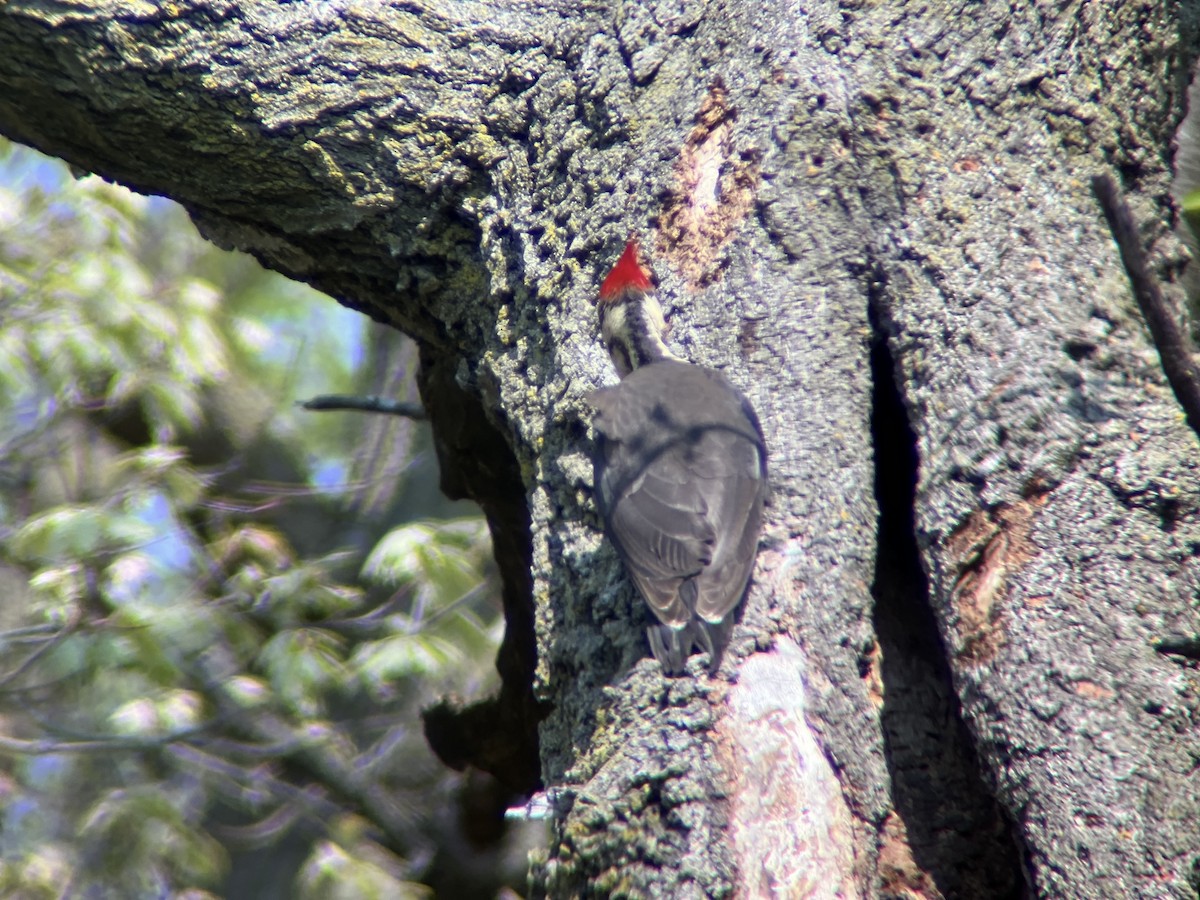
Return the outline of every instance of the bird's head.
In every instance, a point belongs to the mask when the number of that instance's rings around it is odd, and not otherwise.
[[[598,305],[601,336],[620,377],[625,377],[640,366],[664,359],[676,359],[664,343],[669,330],[656,295],[656,288],[652,273],[641,262],[638,241],[631,237],[617,262],[601,284]]]

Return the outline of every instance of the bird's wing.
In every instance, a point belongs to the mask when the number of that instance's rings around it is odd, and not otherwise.
[[[730,506],[735,509],[744,522],[742,530],[728,539],[732,551],[714,554],[714,561],[695,578],[696,596],[694,610],[698,617],[712,623],[720,622],[738,605],[744,593],[755,563],[765,490],[761,484],[742,482],[730,501]]]
[[[753,567],[766,490],[766,451],[758,421],[745,398],[717,373],[689,365],[660,363],[635,370],[621,385],[594,392],[588,397],[597,410],[597,498],[610,535],[639,591],[663,623],[678,629],[697,616],[712,624],[722,621],[740,600]]]
[[[707,518],[704,497],[692,489],[669,458],[668,453],[653,461],[611,505],[608,516],[610,532],[636,585],[662,622],[676,627],[690,619],[690,610],[680,601],[679,592],[684,580],[700,573],[712,560],[715,535]]]
[[[722,461],[717,471],[707,477],[698,477],[697,482],[707,487],[708,521],[717,538],[710,563],[694,578],[695,597],[693,608],[696,615],[707,622],[716,623],[724,619],[740,602],[754,565],[767,487],[764,471],[764,451],[761,445],[733,432],[715,432],[701,443],[712,443],[713,449],[704,455],[707,460],[719,455]]]

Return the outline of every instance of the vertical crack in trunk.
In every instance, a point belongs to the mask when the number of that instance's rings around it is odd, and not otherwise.
[[[541,785],[538,726],[544,712],[533,694],[533,677],[536,661],[531,567],[532,551],[530,513],[518,462],[503,434],[490,421],[478,394],[459,385],[456,379],[457,358],[422,346],[419,385],[432,428],[441,471],[441,490],[452,499],[470,498],[482,507],[492,536],[494,554],[502,580],[502,599],[506,625],[496,664],[502,681],[499,695],[464,707],[446,699],[423,713],[427,742],[443,762],[458,770],[469,765],[491,774],[516,795],[529,795]]]
[[[879,511],[876,570],[873,588],[883,699],[881,717],[896,814],[903,824],[891,822],[884,829],[881,865],[884,894],[901,895],[914,890],[928,897],[932,888],[947,898],[1020,898],[1026,893],[1021,850],[1014,830],[982,780],[974,749],[961,715],[943,645],[929,600],[929,587],[920,559],[913,516],[919,462],[916,441],[897,383],[897,369],[888,344],[890,328],[881,294],[882,274],[873,272],[868,314],[873,332],[871,355],[873,385],[871,429],[875,453],[875,490]]]

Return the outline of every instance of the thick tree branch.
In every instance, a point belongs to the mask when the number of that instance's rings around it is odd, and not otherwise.
[[[448,288],[467,301],[487,290],[478,255],[477,199],[490,190],[486,173],[501,158],[521,118],[511,96],[537,78],[541,41],[513,7],[478,3],[462,9],[414,4],[319,5],[192,0],[167,7],[127,0],[74,3],[69,8],[27,0],[15,0],[0,7],[0,133],[146,193],[164,194],[184,204],[205,234],[223,246],[247,250],[269,265],[439,345],[447,343],[447,322],[424,308],[433,292]]]

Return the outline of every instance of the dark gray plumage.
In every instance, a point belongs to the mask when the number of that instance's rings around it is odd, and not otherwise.
[[[694,644],[710,652],[710,668],[715,672],[732,626],[732,614],[742,598],[755,561],[767,488],[765,444],[757,417],[745,397],[719,372],[669,358],[637,367],[616,386],[594,391],[589,398],[597,410],[595,472],[598,503],[606,528],[630,576],[663,626],[649,629],[652,649],[668,674],[680,673]]]

